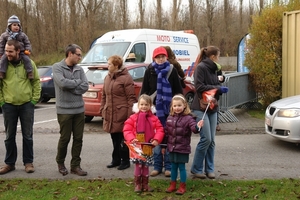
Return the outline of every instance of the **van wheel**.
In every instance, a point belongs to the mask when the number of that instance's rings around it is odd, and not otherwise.
[[[85,116],[85,123],[87,123],[91,122],[94,117],[95,116]]]
[[[190,92],[186,94],[185,97],[189,106],[191,106],[192,103],[194,98],[194,94],[191,92]]]

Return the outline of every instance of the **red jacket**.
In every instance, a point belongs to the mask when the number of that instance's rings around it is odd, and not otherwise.
[[[125,140],[130,142],[131,141],[136,138],[136,129],[137,125],[138,113],[134,113],[136,114],[133,114],[125,121],[123,131],[124,136]],[[161,143],[164,137],[164,129],[160,121],[157,116],[155,116],[150,110],[149,112],[149,117],[152,122],[153,131],[152,131],[150,136],[147,136],[147,138],[150,138],[159,142],[157,143]],[[145,142],[149,142],[151,141],[147,141]]]

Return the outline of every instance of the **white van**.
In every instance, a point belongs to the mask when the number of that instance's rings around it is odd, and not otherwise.
[[[173,31],[150,29],[129,29],[125,30],[120,30],[108,32],[93,42],[92,47],[83,59],[80,66],[88,66],[95,65],[98,63],[106,63],[108,58],[113,55],[117,55],[122,56],[125,62],[130,53],[135,53],[135,62],[152,63],[152,54],[154,49],[160,46],[170,46],[176,56],[178,61],[187,75],[192,74],[187,71],[187,69],[192,69],[191,67],[195,61],[197,56],[200,52],[200,48],[197,36],[192,33],[192,31]]]

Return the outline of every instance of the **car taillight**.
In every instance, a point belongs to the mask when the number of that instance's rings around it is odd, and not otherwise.
[[[88,91],[84,93],[83,96],[83,97],[88,98],[97,98],[97,92],[92,92]]]
[[[52,80],[52,77],[40,77],[40,82],[46,82]]]

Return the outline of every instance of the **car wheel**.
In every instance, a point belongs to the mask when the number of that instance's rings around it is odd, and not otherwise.
[[[47,97],[43,97],[41,100],[42,103],[45,103],[49,101],[51,99]]]
[[[85,122],[87,123],[91,122],[94,117],[95,116],[85,116]]]
[[[187,101],[187,102],[189,105],[190,107],[192,103],[194,98],[194,94],[190,92],[186,94],[185,97]]]

